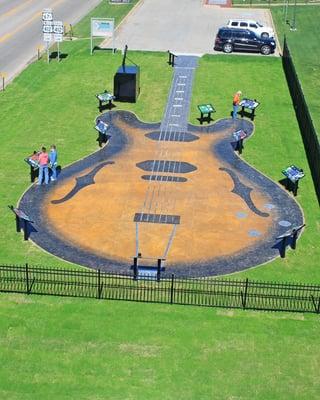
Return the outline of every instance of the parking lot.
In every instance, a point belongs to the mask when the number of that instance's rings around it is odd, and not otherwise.
[[[220,27],[225,25],[230,18],[241,18],[257,20],[269,26],[273,26],[272,18],[268,9],[223,8],[218,6],[207,6],[203,5],[203,0],[142,0],[132,11],[129,15],[117,29],[115,37],[115,46],[121,50],[127,44],[129,49],[134,50],[159,51],[165,51],[169,50],[176,53],[203,54],[207,53],[211,54],[216,53],[213,49],[214,40],[217,32]],[[107,41],[103,43],[106,48],[111,45],[111,41]],[[280,55],[277,49],[275,55]]]

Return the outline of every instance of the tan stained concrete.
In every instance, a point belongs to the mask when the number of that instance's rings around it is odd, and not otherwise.
[[[114,118],[114,122],[126,132],[130,140],[126,150],[111,159],[116,163],[103,167],[95,177],[95,184],[85,187],[69,200],[60,204],[52,204],[50,200],[56,200],[65,196],[75,186],[75,178],[71,178],[51,191],[44,208],[50,226],[66,241],[103,256],[121,261],[132,260],[136,250],[136,226],[133,221],[134,215],[142,210],[155,213],[180,215],[181,223],[177,229],[168,257],[168,263],[197,262],[236,253],[262,240],[271,227],[272,219],[258,216],[250,210],[244,200],[232,192],[233,182],[227,173],[218,169],[223,166],[231,168],[214,157],[210,149],[214,142],[231,133],[226,131],[219,134],[199,135],[200,139],[193,142],[156,142],[145,137],[145,133],[128,125],[124,122]],[[154,159],[163,159],[189,162],[197,167],[196,171],[178,175],[187,178],[187,182],[180,183],[149,182],[140,178],[147,173],[135,165],[140,162]],[[139,223],[139,249],[145,257],[159,258],[164,254],[173,225],[147,223]],[[255,187],[251,196],[257,208],[264,211],[264,204],[270,202],[270,198]],[[262,233],[260,237],[249,237],[248,232],[253,229]],[[239,219],[236,214],[240,211],[247,213],[247,218]],[[254,189],[253,184],[241,176],[241,181]],[[93,164],[88,171],[83,171],[83,175],[94,169]]]

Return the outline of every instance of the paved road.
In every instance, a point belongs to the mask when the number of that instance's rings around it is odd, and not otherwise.
[[[204,6],[202,0],[143,0],[118,28],[116,32],[115,44],[117,48],[122,49],[127,43],[129,50],[146,50],[165,51],[169,50],[178,53],[200,54],[209,53],[214,53],[213,47],[215,36],[219,27],[224,26],[230,18],[244,18],[257,20],[272,26],[272,18],[269,9],[239,8],[222,8],[218,6]],[[110,44],[107,40],[104,45],[109,48]]]
[[[5,73],[7,83],[23,69],[36,56],[38,46],[43,45],[42,36],[42,23],[41,16],[43,8],[52,8],[54,12],[54,18],[69,24],[73,24],[79,20],[98,4],[102,0],[0,0],[0,73]]]

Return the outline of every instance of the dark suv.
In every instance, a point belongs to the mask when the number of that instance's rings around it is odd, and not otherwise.
[[[260,52],[265,55],[269,55],[269,54],[274,52],[276,45],[274,38],[261,38],[257,37],[255,33],[247,29],[224,28],[220,28],[217,34],[215,41],[214,50],[222,50],[226,53],[230,53],[234,51]]]

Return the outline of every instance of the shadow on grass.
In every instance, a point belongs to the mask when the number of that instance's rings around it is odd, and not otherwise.
[[[59,52],[55,51],[51,53],[50,56],[50,60],[53,59],[57,59],[58,57],[58,53]],[[60,60],[64,59],[68,57],[68,54],[66,53],[62,53],[60,52],[59,56]]]
[[[92,52],[99,51],[101,51],[111,53],[116,53],[117,49],[116,48],[112,49],[114,48],[103,48],[99,46],[94,46],[92,50]]]
[[[115,104],[111,103],[110,104],[109,103],[99,106],[98,107],[98,111],[99,109],[100,113],[104,111],[105,110],[111,110],[116,107],[118,107]]]

